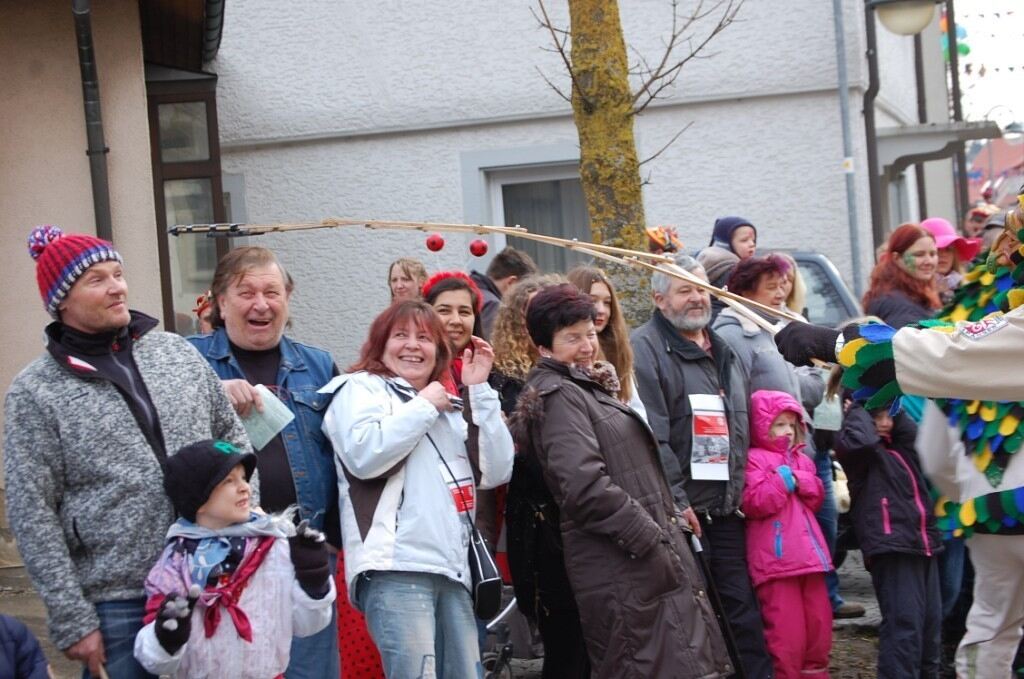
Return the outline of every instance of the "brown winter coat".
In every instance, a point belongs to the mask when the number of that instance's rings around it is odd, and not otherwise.
[[[596,679],[710,678],[730,675],[730,662],[699,571],[678,522],[672,497],[660,466],[657,444],[645,421],[583,372],[552,359],[542,359],[530,374],[511,424],[520,454],[535,456],[544,472],[545,480],[559,507],[566,568],[579,608],[582,628]]]

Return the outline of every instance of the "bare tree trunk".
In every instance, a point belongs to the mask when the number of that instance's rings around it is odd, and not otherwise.
[[[571,28],[571,68],[574,84],[571,101],[581,149],[580,172],[582,187],[586,198],[594,242],[641,250],[647,246],[639,162],[634,141],[634,96],[630,89],[629,68],[616,0],[569,0]],[[640,270],[625,267],[615,267],[607,273],[613,278],[622,308],[629,323],[635,324],[649,317],[651,305],[648,276]]]

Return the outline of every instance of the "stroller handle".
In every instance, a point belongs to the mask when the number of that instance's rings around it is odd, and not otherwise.
[[[506,607],[497,614],[498,615],[486,624],[486,629],[489,631],[493,631],[497,625],[501,624],[512,612],[515,609],[517,601],[515,597],[513,597]]]

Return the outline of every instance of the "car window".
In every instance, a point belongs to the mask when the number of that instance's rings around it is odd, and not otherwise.
[[[799,269],[807,288],[806,308],[803,312],[811,323],[833,327],[848,319],[849,315],[838,291],[822,266],[816,262],[805,260],[800,262]]]

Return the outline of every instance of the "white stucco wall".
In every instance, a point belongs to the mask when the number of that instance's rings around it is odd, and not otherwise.
[[[219,74],[218,96],[224,172],[243,176],[250,222],[317,220],[327,216],[449,221],[479,218],[465,200],[462,154],[577,144],[568,105],[550,90],[536,70],[564,83],[559,57],[546,51],[549,36],[538,28],[528,2],[432,3],[305,3],[301,6],[234,0],[218,58],[209,67]],[[847,276],[850,264],[831,3],[820,0],[747,0],[738,21],[710,44],[712,58],[690,62],[670,95],[637,119],[637,142],[642,159],[657,150],[688,121],[692,128],[649,167],[653,182],[644,189],[648,222],[678,224],[687,245],[704,245],[716,216],[736,212],[759,225],[762,245],[810,248],[825,252]],[[352,360],[373,314],[386,303],[386,263],[401,255],[419,256],[430,269],[469,264],[465,240],[449,234],[446,250],[435,256],[423,247],[423,235],[333,230],[256,239],[276,249],[297,278],[294,335],[333,349],[341,366]],[[863,6],[859,0],[844,0],[863,265],[870,267],[870,237],[861,106],[866,68],[863,58]],[[885,117],[911,122],[915,113],[911,39],[892,36],[879,29]],[[671,19],[668,1],[638,0],[622,4],[626,38],[648,57],[657,56]],[[556,22],[567,23],[564,2],[547,2]]]

